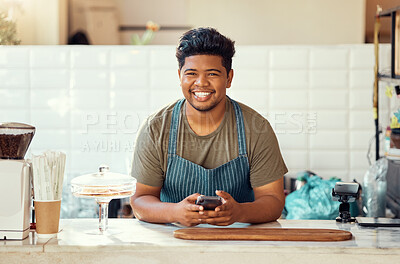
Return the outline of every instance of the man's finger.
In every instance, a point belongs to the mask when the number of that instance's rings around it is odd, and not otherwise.
[[[203,207],[195,204],[190,204],[192,203],[188,204],[186,208],[188,209],[186,210],[192,211],[197,211],[195,212],[200,211],[202,210],[201,207]]]
[[[220,212],[212,210],[205,210],[201,212],[200,213],[200,214],[206,217],[219,217],[225,215],[220,213]]]
[[[228,193],[224,191],[220,190],[217,190],[216,193],[216,195],[220,196],[222,198],[227,201],[227,200],[232,199],[232,196]]]
[[[227,203],[226,202],[216,208],[215,211],[219,212],[224,211],[225,211],[229,208]]]
[[[194,203],[197,199],[199,195],[200,197],[200,194],[199,193],[195,193],[191,195],[186,198],[189,202]]]

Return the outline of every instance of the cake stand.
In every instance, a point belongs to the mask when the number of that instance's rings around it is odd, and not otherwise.
[[[108,229],[108,210],[109,202],[113,199],[117,199],[129,197],[135,193],[136,185],[136,179],[130,176],[117,173],[109,172],[109,168],[106,164],[99,167],[99,172],[80,176],[75,178],[71,182],[71,191],[74,196],[85,198],[95,199],[99,207],[99,226],[98,230],[87,232],[90,234],[114,234],[119,233],[122,231]]]

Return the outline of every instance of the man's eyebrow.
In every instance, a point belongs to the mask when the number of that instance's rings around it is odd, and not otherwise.
[[[191,71],[198,71],[195,69],[187,68],[189,69],[185,69],[184,72]]]
[[[211,71],[215,71],[221,73],[221,71],[217,69],[208,69],[206,70],[207,72]]]
[[[220,70],[216,69],[207,69],[206,72],[216,71],[217,72],[222,73]],[[187,68],[189,69],[185,69],[184,72],[191,71],[198,71],[195,69]]]

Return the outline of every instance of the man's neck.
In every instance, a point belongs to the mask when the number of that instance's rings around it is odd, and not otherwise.
[[[223,99],[216,107],[208,111],[200,111],[193,108],[190,104],[186,102],[186,117],[190,127],[196,134],[200,136],[204,136],[210,134],[218,128],[222,121],[224,117],[226,109],[226,99]]]

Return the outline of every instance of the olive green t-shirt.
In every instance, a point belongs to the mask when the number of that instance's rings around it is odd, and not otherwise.
[[[232,102],[227,97],[226,102],[226,111],[222,121],[218,128],[210,134],[205,136],[199,136],[191,129],[186,116],[186,100],[181,108],[177,142],[177,154],[181,157],[208,169],[212,169],[224,164],[238,157],[239,153],[236,124],[235,113]],[[166,176],[169,133],[173,108],[177,102],[174,102],[147,118],[140,128],[135,145],[132,167],[132,175],[139,183],[156,187],[162,187]],[[258,187],[272,182],[280,178],[288,171],[281,155],[278,143],[274,132],[268,121],[250,107],[238,102],[243,113],[248,158],[250,167],[250,182],[252,187]]]

